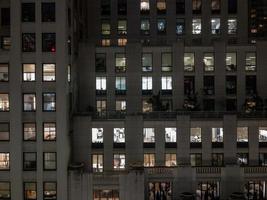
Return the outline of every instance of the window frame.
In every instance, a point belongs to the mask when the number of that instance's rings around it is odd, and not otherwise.
[[[56,122],[43,122],[43,141],[47,142],[51,141],[49,142],[53,141],[56,141],[57,139],[57,129]],[[45,128],[49,128],[49,134],[51,131],[50,129],[53,128],[55,129],[55,134],[54,139],[45,139]],[[54,127],[48,126],[50,127],[45,127],[46,124],[54,124]]]
[[[22,78],[23,82],[36,82],[36,64],[34,63],[22,63]],[[24,72],[25,69],[23,68],[28,65],[34,65],[34,72]],[[24,75],[28,75],[26,74],[30,74],[30,78],[33,74],[34,76],[33,80],[25,80],[25,79]]]
[[[3,138],[2,140],[0,136],[0,142],[6,142],[4,141],[9,142],[10,140],[10,122],[0,122],[0,126],[3,125],[7,125],[8,131],[8,139],[3,140]],[[0,135],[2,131],[3,132],[5,132],[0,129]]]
[[[57,152],[53,152],[47,151],[49,152],[43,152],[43,171],[56,171],[57,169]],[[46,154],[54,154],[55,156],[55,160],[51,160],[50,158],[50,160],[46,160],[45,157]],[[51,162],[55,163],[55,168],[47,168],[46,165],[47,163],[45,162],[49,161],[49,163],[53,163]]]
[[[56,92],[43,92],[42,95],[42,111],[45,112],[56,112],[57,108],[56,103],[57,103],[56,96]],[[51,97],[53,97],[54,101],[45,101],[45,95],[49,95],[47,94],[51,94]],[[52,104],[53,105],[54,103],[54,109],[52,105],[52,108],[50,110],[46,109],[45,108],[46,103],[48,105]]]
[[[42,82],[56,82],[56,63],[42,63]],[[52,80],[45,80],[46,75],[44,75],[48,73],[49,72],[44,72],[44,69],[45,65],[51,65],[52,66],[53,64],[54,70],[54,80],[50,79]]]
[[[23,122],[23,141],[26,142],[24,141],[28,142],[27,141],[31,142],[32,141],[33,142],[37,140],[37,133],[36,126],[36,122]],[[35,133],[34,138],[35,139],[25,139],[25,125],[28,124],[34,124]]]
[[[51,197],[46,198],[48,197],[45,197],[45,192],[48,190],[45,190],[45,184],[50,183],[50,184],[53,183],[55,184],[55,193],[56,191],[55,197],[56,197],[55,200],[57,199],[57,182],[55,181],[47,181],[43,182],[43,200],[50,200],[51,199]],[[54,198],[54,197],[53,198],[52,196],[53,200]]]

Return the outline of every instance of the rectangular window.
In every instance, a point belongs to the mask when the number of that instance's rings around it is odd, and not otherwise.
[[[143,14],[149,14],[150,9],[150,5],[149,0],[140,0],[140,13]]]
[[[236,34],[237,32],[237,19],[233,18],[232,19],[228,19],[228,34],[233,35],[231,34]]]
[[[37,167],[37,159],[36,152],[24,152],[23,155],[23,169],[26,171],[35,171]]]
[[[113,169],[116,170],[120,170],[125,169],[125,167],[126,159],[125,154],[114,154],[113,157]]]
[[[4,26],[9,26],[10,24],[10,8],[1,8],[1,25]]]
[[[48,141],[55,141],[56,139],[56,123],[44,123],[43,126],[43,140]]]
[[[9,111],[10,107],[9,109],[9,94],[2,94],[4,93],[0,94],[0,112],[3,111],[1,112],[5,111],[3,112]]]
[[[115,90],[116,94],[118,95],[122,95],[126,94],[126,77],[116,77]]]
[[[202,154],[200,153],[193,153],[195,154],[190,154],[190,158],[191,164],[192,167],[199,166],[203,165],[202,164]]]
[[[177,141],[177,137],[176,128],[165,128],[165,143],[176,143]]]
[[[267,127],[259,127],[259,142],[262,142],[267,143]]]
[[[23,33],[22,36],[22,51],[25,52],[35,52],[36,48],[35,37],[35,33]]]
[[[201,199],[209,199],[209,196],[213,196],[211,197],[215,199],[220,199],[220,182],[218,181],[208,181],[206,182],[198,182],[197,187],[197,188],[196,192],[200,200]]]
[[[228,13],[231,14],[236,14],[237,12],[237,0],[228,0]]]
[[[201,14],[202,1],[200,0],[192,0],[192,13],[195,14]]]
[[[117,42],[118,40],[118,46],[126,46],[127,42],[127,38],[118,38]]]
[[[248,127],[237,127],[237,142],[240,143],[247,143],[248,141]]]
[[[249,95],[255,95],[257,92],[257,77],[254,75],[247,75],[246,78],[246,94]]]
[[[215,103],[214,99],[204,99],[203,102],[203,110],[206,111],[214,111],[215,107]]]
[[[56,52],[56,33],[42,33],[42,51],[45,52]]]
[[[55,152],[44,152],[43,155],[44,160],[43,161],[44,164],[43,165],[44,170],[56,170],[57,166],[57,161],[56,163],[57,159],[56,154]]]
[[[106,54],[102,53],[98,53],[96,54],[95,55],[95,68],[96,72],[106,72]]]
[[[35,182],[24,182],[24,200],[37,200],[37,183]]]
[[[57,198],[57,183],[55,182],[44,182],[43,185],[43,200],[56,200]]]
[[[157,19],[157,33],[160,34],[166,34],[166,30],[167,24],[166,19]]]
[[[267,166],[267,153],[260,153],[259,156],[259,165],[262,166]]]
[[[118,10],[118,15],[127,15],[127,0],[118,0],[118,9],[117,12]]]
[[[166,0],[157,0],[156,2],[157,10],[157,14],[166,14]]]
[[[23,126],[23,137],[24,141],[35,141],[36,139],[36,124],[34,123],[24,123]]]
[[[107,36],[111,34],[111,26],[109,21],[105,20],[103,22],[102,20],[101,27],[101,32],[103,36]]]
[[[161,56],[161,71],[164,72],[171,72],[172,70],[172,53],[162,53]]]
[[[152,62],[153,64],[152,59],[152,53],[143,53],[142,56],[142,71],[145,72],[152,72],[153,67]]]
[[[195,127],[197,128],[190,128],[190,142],[193,143],[200,143],[202,142],[201,135],[201,128]]]
[[[143,142],[146,143],[155,143],[155,135],[154,128],[143,128]]]
[[[106,106],[106,100],[97,100],[96,103],[96,110],[98,115],[101,116],[101,115],[105,116],[107,107]]]
[[[8,153],[0,153],[0,170],[9,170],[10,168],[10,154]]]
[[[215,143],[219,142],[223,142],[223,128],[212,128],[212,142]]]
[[[36,111],[36,95],[34,94],[23,94],[23,98],[24,104],[23,111]]]
[[[103,95],[101,94],[105,95],[106,93],[106,86],[107,80],[106,82],[106,77],[96,77],[96,94],[99,95]]]
[[[211,10],[212,14],[220,14],[221,8],[221,0],[211,0]]]
[[[248,164],[249,158],[249,154],[247,153],[237,153],[237,164],[241,166],[247,166]]]
[[[176,14],[184,14],[185,12],[185,0],[176,0]]]
[[[116,111],[123,112],[127,111],[126,110],[126,105],[127,105],[125,100],[116,100]]]
[[[119,53],[115,55],[115,63],[116,61],[115,66],[115,72],[119,73],[126,72],[126,57],[124,53]]]
[[[56,79],[56,65],[54,64],[43,64],[43,81],[47,82],[51,81],[55,81]]]
[[[103,154],[93,154],[92,157],[92,164],[93,172],[103,172]]]
[[[21,6],[21,18],[22,22],[34,22],[35,20],[35,3],[22,3]]]
[[[185,32],[185,20],[181,18],[177,18],[179,19],[176,19],[176,34],[179,35],[183,35]]]
[[[256,71],[256,53],[254,52],[247,52],[246,55],[246,65],[245,70],[248,71]]]
[[[195,93],[195,77],[193,76],[185,76],[184,79],[184,95],[191,96],[189,95],[194,95]]]
[[[150,23],[149,19],[141,19],[140,28],[141,34],[144,35],[149,35],[150,33]]]
[[[8,141],[10,138],[10,132],[9,123],[0,123],[0,141]]]
[[[35,64],[23,64],[23,81],[35,81]]]
[[[2,36],[1,39],[1,49],[4,50],[10,50],[11,46],[11,37],[9,36]]]
[[[125,143],[125,129],[123,128],[114,128],[113,131],[114,135],[113,140],[114,143]]]
[[[0,82],[8,82],[9,80],[9,64],[7,63],[0,63]]]
[[[152,112],[153,110],[152,103],[151,102],[147,100],[143,100],[142,103],[142,110],[144,113],[148,112]]]
[[[216,35],[220,34],[221,30],[220,26],[221,26],[220,18],[212,18],[211,21],[211,34]]]
[[[2,199],[3,200],[10,200],[11,198],[11,187],[10,182],[5,182],[1,181],[0,184],[0,196]]]
[[[224,154],[222,153],[212,153],[212,166],[223,166],[224,164]]]
[[[214,76],[204,76],[203,79],[204,77],[203,83],[204,81],[204,87],[203,89],[204,95],[214,95],[215,93],[215,85]]]
[[[110,15],[111,11],[110,0],[101,0],[101,15]]]
[[[196,18],[192,20],[192,34],[196,35],[201,34],[202,29],[201,20],[200,18]]]
[[[176,153],[166,153],[165,156],[165,166],[168,167],[172,167],[177,166],[177,158]]]
[[[194,70],[195,66],[194,53],[184,53],[184,71],[189,72],[195,71]]]
[[[235,76],[226,76],[226,94],[229,95],[235,95],[237,92],[237,77]]]
[[[67,79],[70,84],[71,81],[71,74],[72,76],[71,69],[71,65],[68,65],[67,68]]]
[[[56,93],[43,93],[43,111],[56,111]]]
[[[142,79],[142,93],[143,95],[150,94],[152,93],[153,85],[153,80],[151,76],[143,76]]]
[[[127,20],[118,20],[118,28],[117,26],[118,35],[127,35]]]
[[[236,71],[237,67],[237,58],[236,53],[226,53],[226,71],[230,71],[231,72]]]
[[[46,3],[42,3],[42,22],[55,22],[55,3],[51,2],[44,2]]]
[[[204,71],[206,72],[210,72],[214,71],[214,53],[204,53],[203,64],[204,62]]]
[[[103,143],[104,141],[104,135],[103,128],[92,128],[92,143]]]
[[[226,99],[226,111],[236,111],[237,109],[237,100],[235,99]]]
[[[162,76],[161,79],[161,90],[172,90],[172,77],[170,76]]]
[[[155,165],[155,154],[149,153],[150,154],[146,153],[144,155],[144,167],[154,167]]]

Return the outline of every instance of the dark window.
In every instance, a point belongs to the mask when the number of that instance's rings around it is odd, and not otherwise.
[[[229,95],[235,95],[237,91],[237,80],[236,76],[226,76],[226,94]]]
[[[202,1],[200,0],[192,0],[192,10],[193,14],[201,14]]]
[[[212,166],[223,166],[224,160],[224,154],[222,153],[212,153]]]
[[[56,170],[57,166],[57,161],[56,163],[57,157],[57,156],[55,152],[44,152],[43,155],[43,166],[44,170]]]
[[[237,0],[228,0],[228,13],[231,14],[236,14],[237,12]]]
[[[214,99],[204,99],[203,102],[203,110],[206,111],[214,111],[215,105]]]
[[[27,152],[23,153],[23,169],[26,170],[32,171],[36,170],[37,164],[37,160],[36,153],[34,152]]]
[[[10,200],[11,198],[11,189],[10,182],[5,182],[1,181],[0,184],[0,196],[2,200]]]
[[[1,48],[4,50],[10,50],[11,46],[11,37],[9,36],[2,36],[1,39]]]
[[[22,36],[22,51],[25,52],[34,52],[36,47],[35,46],[35,33],[23,33]]]
[[[42,36],[42,51],[45,52],[55,52],[56,50],[56,34],[54,33],[43,33]]]
[[[262,166],[267,166],[267,153],[260,153],[259,156],[259,165]]]
[[[185,0],[176,0],[176,14],[184,14],[185,12]]]
[[[127,15],[127,0],[118,0],[118,15]]]
[[[22,22],[34,22],[35,20],[35,3],[22,3],[21,8],[21,17]]]
[[[243,166],[244,166],[248,165],[249,161],[249,154],[247,153],[237,153],[237,164]]]
[[[102,53],[97,53],[95,56],[95,68],[96,72],[106,72],[106,54]]]
[[[57,198],[57,186],[56,182],[44,182],[43,185],[43,200],[56,200]]]
[[[195,81],[194,76],[185,76],[184,79],[184,95],[193,95],[195,92]]]
[[[111,8],[110,7],[110,0],[101,0],[101,14],[104,15],[110,15]]]
[[[42,3],[42,22],[55,22],[55,3]]]
[[[214,95],[215,91],[214,82],[214,76],[204,76],[204,87],[203,89],[204,95]]]
[[[191,166],[193,167],[197,166],[201,166],[202,164],[202,154],[200,153],[192,153],[191,155],[190,153],[190,158]]]
[[[183,35],[185,32],[185,23],[184,19],[180,18],[178,19],[176,19],[176,34],[179,35]]]
[[[250,76],[246,76],[246,94],[249,95],[255,95],[257,91],[257,89],[256,76],[252,75],[248,75]]]
[[[226,110],[229,111],[236,111],[237,109],[237,100],[235,99],[227,99],[226,102]]]
[[[211,0],[211,10],[212,14],[220,14],[221,6],[221,0]]]
[[[10,24],[10,8],[1,8],[1,25],[4,26],[9,26]]]
[[[43,93],[43,111],[55,111],[56,109],[56,94],[54,93]]]
[[[10,137],[9,134],[10,136],[9,127],[9,123],[0,123],[0,141],[8,141]]]

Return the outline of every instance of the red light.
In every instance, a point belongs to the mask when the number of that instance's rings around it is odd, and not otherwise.
[[[53,46],[51,49],[51,52],[55,52],[56,50]]]

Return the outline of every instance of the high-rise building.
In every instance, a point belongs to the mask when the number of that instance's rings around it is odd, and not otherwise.
[[[123,200],[230,199],[266,199],[267,191],[267,77],[266,58],[267,43],[261,35],[251,35],[252,7],[261,1],[229,0],[83,0],[76,1],[66,0],[44,0],[40,1],[22,0],[1,0],[0,5],[0,36],[1,40],[0,65],[0,199],[25,200],[31,199],[90,200]],[[259,8],[263,14],[266,8]],[[257,43],[251,43],[256,37]]]

